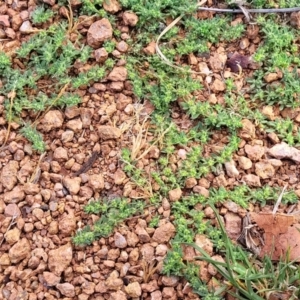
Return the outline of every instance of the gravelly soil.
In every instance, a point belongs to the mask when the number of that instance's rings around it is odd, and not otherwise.
[[[45,155],[40,155],[33,151],[27,140],[18,134],[18,124],[13,123],[7,143],[0,151],[0,299],[108,299],[112,300],[135,299],[200,299],[185,280],[174,276],[164,276],[160,273],[163,260],[170,246],[169,242],[175,233],[175,227],[172,223],[171,204],[192,191],[208,197],[210,188],[226,187],[231,188],[243,182],[252,188],[265,185],[282,187],[286,184],[300,196],[299,169],[300,151],[280,143],[280,139],[273,133],[266,134],[260,131],[252,121],[245,119],[239,136],[242,140],[238,151],[219,174],[213,173],[202,179],[189,178],[182,189],[171,190],[158,208],[148,206],[143,215],[130,218],[119,226],[110,237],[101,239],[86,247],[75,247],[71,239],[76,231],[97,220],[98,216],[84,214],[83,207],[92,198],[104,197],[111,199],[123,196],[134,199],[139,193],[124,172],[119,158],[121,149],[132,145],[132,137],[137,136],[143,119],[154,110],[150,103],[145,103],[140,113],[141,105],[133,94],[132,87],[127,78],[126,63],[121,57],[117,64],[105,79],[79,91],[82,101],[80,105],[62,110],[53,108],[41,118],[38,128],[43,134],[47,147]],[[225,86],[223,78],[236,77],[229,69],[224,70],[228,52],[238,51],[242,55],[252,55],[261,39],[250,25],[244,39],[231,45],[212,45],[209,59],[191,55],[188,59],[191,68],[197,71],[211,70],[214,76],[195,75],[209,88],[196,95],[200,99],[207,99],[212,103],[222,103]],[[19,46],[21,41],[28,39],[28,30],[32,30],[32,25],[28,20],[28,15],[35,5],[34,1],[5,2],[0,4],[0,34],[3,51],[9,52]],[[112,29],[108,21],[92,19],[79,29],[87,38],[86,42],[95,49],[94,57],[97,62],[104,62],[109,55],[100,47],[102,40],[110,37]],[[228,201],[219,211],[224,218],[228,235],[236,240],[241,232],[242,219],[247,211]],[[133,13],[119,11],[118,23],[122,38],[112,55],[117,59],[129,49],[126,40],[139,18]],[[183,130],[190,127],[192,123],[182,111],[179,103],[172,107],[173,121]],[[215,134],[206,149],[204,155],[217,151],[227,143],[226,132]],[[271,119],[279,115],[289,116],[300,123],[300,111],[288,109],[281,111],[273,107],[264,109]],[[146,169],[156,162],[160,155],[160,148],[156,146],[138,162]],[[5,96],[0,96],[0,141],[4,143],[7,127],[4,111]],[[201,279],[209,282],[216,270],[201,261]],[[199,234],[195,241],[213,256],[213,247],[209,240]],[[174,166],[184,159],[189,149],[179,148],[174,155]],[[158,228],[148,227],[155,211],[161,218]],[[206,220],[214,220],[214,214],[210,208],[203,208]],[[194,249],[186,248],[185,259],[190,260],[196,255]],[[244,78],[237,78],[236,83],[240,90],[246,85]],[[150,44],[144,52],[154,55],[154,46]],[[103,26],[107,28],[101,37],[97,36],[97,31]],[[265,78],[268,83],[281,77],[279,73],[270,78]],[[249,211],[260,211],[259,205],[251,205]],[[235,22],[243,22],[243,16],[237,15]],[[199,13],[199,18],[205,18],[207,13]],[[286,212],[288,208],[282,206],[279,211]],[[53,1],[43,1],[51,4],[56,11]],[[263,209],[267,212],[271,208],[267,206]]]

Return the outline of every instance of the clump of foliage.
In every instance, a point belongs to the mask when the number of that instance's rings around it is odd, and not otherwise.
[[[102,66],[96,65],[85,72],[81,72],[77,75],[74,71],[73,66],[75,62],[82,63],[86,63],[91,56],[92,49],[88,46],[83,46],[77,42],[71,42],[69,39],[69,29],[66,23],[53,24],[47,29],[41,30],[27,41],[22,44],[15,54],[17,58],[22,60],[24,68],[19,68],[11,64],[10,58],[3,52],[0,53],[0,73],[2,77],[3,87],[0,92],[0,96],[13,95],[12,99],[7,99],[4,104],[6,112],[6,117],[9,122],[20,120],[21,113],[25,111],[29,112],[33,112],[37,115],[42,112],[52,107],[59,107],[74,106],[81,102],[81,98],[76,94],[76,90],[81,87],[102,79],[106,73],[113,65],[107,66]],[[36,132],[34,123],[32,130],[29,127],[29,122],[21,133],[33,143],[33,148],[39,151],[45,150],[42,145],[42,135]],[[41,20],[44,12],[47,15],[43,8],[37,8],[33,18]]]
[[[210,255],[202,248],[193,243],[185,243],[195,248],[201,255],[197,259],[205,261],[213,265],[225,280],[225,284],[219,282],[219,289],[212,294],[218,296],[225,291],[237,299],[262,300],[271,298],[272,294],[277,295],[289,295],[289,299],[298,299],[300,295],[299,283],[300,273],[300,268],[295,261],[289,261],[289,252],[277,263],[272,262],[271,258],[266,256],[260,261],[248,253],[243,250],[240,246],[234,245],[228,237],[222,221],[215,207],[212,204],[211,206],[217,218],[221,233],[221,237],[224,242],[225,262],[222,262],[212,259]],[[203,286],[199,282],[194,275],[189,281],[193,283],[193,288],[196,293],[203,292]]]
[[[54,16],[54,12],[51,10],[44,7],[46,6],[39,6],[32,12],[31,19],[33,24],[40,24],[44,23],[50,19],[50,18]]]
[[[134,215],[143,211],[144,205],[144,201],[138,201],[130,202],[126,199],[114,199],[110,201],[92,201],[84,207],[84,211],[89,214],[95,214],[100,215],[100,217],[91,228],[91,226],[87,226],[83,229],[77,232],[76,236],[72,239],[75,245],[90,245],[94,241],[101,237],[107,237],[113,232],[114,228],[126,219]]]
[[[196,248],[193,242],[197,234],[204,234],[212,241],[215,251],[228,255],[231,246],[234,252],[233,262],[236,267],[235,271],[239,270],[240,258],[248,258],[248,254],[239,247],[233,246],[231,241],[229,240],[223,227],[216,227],[211,225],[209,220],[206,219],[203,210],[194,208],[200,205],[204,206],[208,204],[212,205],[223,203],[227,201],[233,201],[242,207],[246,208],[250,202],[259,203],[264,206],[267,203],[275,203],[278,198],[279,189],[267,186],[259,189],[250,189],[247,185],[242,185],[228,191],[224,188],[214,189],[210,189],[210,196],[207,198],[202,195],[190,195],[172,204],[172,214],[174,217],[174,223],[176,227],[176,234],[172,242],[172,248],[168,253],[164,262],[163,273],[169,275],[183,276],[189,281],[196,293],[203,297],[207,297],[212,296],[217,297],[223,293],[228,287],[223,287],[221,290],[213,292],[208,290],[207,286],[198,278],[199,270],[197,266],[183,261],[182,244],[189,244]],[[298,197],[292,190],[283,195],[282,203],[297,203]],[[246,261],[241,264],[248,263],[245,265],[241,265],[240,269],[245,271],[249,262]],[[266,257],[264,262],[267,264],[271,263],[270,259]],[[218,215],[216,209],[214,214]],[[251,270],[256,272],[255,269]]]

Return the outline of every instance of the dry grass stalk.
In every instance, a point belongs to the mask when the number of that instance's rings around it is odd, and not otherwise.
[[[175,65],[163,54],[159,47],[159,43],[162,37],[170,30],[181,20],[184,15],[185,14],[182,14],[166,27],[161,33],[158,37],[156,41],[156,47],[155,45],[156,52],[163,62],[169,66],[176,69],[183,71],[187,71],[183,68]],[[208,75],[205,73],[201,72],[197,72],[190,70],[188,72],[192,73],[193,74]],[[204,5],[207,1],[208,0],[201,0],[197,5],[197,7]]]

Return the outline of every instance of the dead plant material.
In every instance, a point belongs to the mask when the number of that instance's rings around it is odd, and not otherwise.
[[[57,102],[63,95],[67,89],[69,85],[69,83],[66,83],[62,88],[59,93],[50,106],[46,109],[42,115],[37,117],[35,121],[30,125],[33,127],[37,125],[35,124],[38,124],[40,120],[44,117]]]
[[[138,161],[143,158],[152,150],[155,145],[159,144],[163,140],[165,135],[171,128],[172,124],[165,130],[158,134],[158,137],[153,141],[152,141],[150,146],[146,148],[142,153],[142,151],[148,143],[147,138],[150,125],[149,122],[149,116],[144,116],[142,121],[141,116],[144,106],[140,105],[135,109],[135,114],[131,121],[127,124],[121,127],[121,132],[130,131],[134,127],[137,133],[131,135],[131,161]]]
[[[12,117],[12,110],[14,102],[14,98],[16,97],[16,93],[15,91],[11,91],[8,95],[8,97],[10,101],[8,117],[8,126],[6,134],[2,147],[1,146],[0,151],[3,150],[9,138],[10,133],[11,129]]]
[[[272,212],[248,213],[246,217],[243,220],[243,232],[237,241],[245,246],[252,252],[262,258],[266,255],[270,256],[273,261],[278,261],[288,253],[290,254],[289,257],[290,260],[300,261],[300,225],[293,214],[289,214],[277,213],[277,210],[280,204],[287,185],[283,189],[276,203]]]
[[[147,121],[148,119],[147,117],[145,118],[144,119],[140,125],[139,118],[137,115],[137,119],[136,126],[138,130],[138,131],[137,135],[133,135],[132,138],[131,158],[133,162],[134,161],[139,160],[138,157],[139,154],[141,150],[145,145],[147,141],[147,136],[148,132],[149,124]]]
[[[185,14],[182,14],[167,26],[161,33],[157,39],[155,48],[156,52],[163,62],[169,66],[176,69],[187,72],[186,71],[184,68],[173,64],[162,52],[159,47],[159,43],[162,37],[170,30],[181,20],[184,15]],[[208,75],[205,73],[201,72],[197,72],[190,70],[187,71],[188,72],[193,74]],[[206,0],[202,0],[196,5],[199,7],[203,5],[208,1]]]
[[[95,151],[94,151],[87,161],[86,161],[78,171],[73,174],[73,177],[79,176],[81,174],[86,172],[90,169],[91,169],[93,165],[99,156],[99,152]]]
[[[0,247],[1,247],[7,233],[12,227],[14,225],[17,223],[16,219],[19,215],[15,213],[13,214],[15,215],[13,215],[9,225],[6,230],[3,236],[3,237],[0,242]]]
[[[264,245],[261,250],[259,254],[260,257],[267,255],[271,256],[272,260],[278,261],[282,257],[289,251],[290,255],[289,259],[291,260],[300,261],[300,224],[296,224],[295,216],[291,215],[283,214],[278,213],[274,215],[273,213],[264,213],[251,213],[251,219],[256,223],[258,227],[264,230]]]
[[[148,283],[150,280],[153,274],[160,270],[161,266],[159,262],[155,260],[148,262],[145,260],[144,259],[141,263],[141,264],[143,271],[143,281],[144,283]]]
[[[41,153],[39,160],[31,177],[29,181],[29,182],[33,183],[37,183],[39,180],[41,173],[40,165],[44,158],[46,154],[46,153],[45,151],[42,155]]]
[[[252,61],[251,57],[242,55],[237,52],[236,52],[227,60],[226,65],[230,68],[232,72],[239,73],[241,69],[247,69],[251,65]]]

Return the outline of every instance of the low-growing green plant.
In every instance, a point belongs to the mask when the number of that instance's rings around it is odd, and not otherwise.
[[[133,216],[137,213],[142,213],[145,203],[142,201],[135,200],[137,201],[130,202],[126,199],[118,199],[120,198],[107,201],[92,201],[85,206],[84,211],[90,214],[100,214],[100,218],[91,226],[87,226],[81,230],[79,230],[73,239],[74,245],[90,245],[94,241],[101,237],[106,237],[110,235],[113,231],[115,227],[128,218]]]
[[[221,292],[226,291],[237,299],[261,300],[266,299],[271,299],[272,294],[276,295],[281,294],[285,296],[289,295],[289,299],[298,299],[300,295],[299,283],[300,277],[300,267],[293,261],[289,261],[289,253],[285,254],[278,263],[272,262],[270,257],[266,256],[261,261],[244,251],[240,246],[234,245],[228,237],[222,221],[215,207],[212,204],[211,207],[215,213],[222,234],[222,238],[224,242],[225,262],[222,262],[212,259],[210,255],[202,248],[193,243],[184,243],[193,247],[202,255],[196,258],[207,262],[213,265],[226,281],[222,284],[224,288],[220,288]]]
[[[1,51],[0,52],[0,72],[1,72],[0,74],[3,75],[5,70],[9,68],[11,66],[11,62],[9,56],[5,53]]]
[[[32,12],[31,19],[33,24],[40,24],[44,23],[50,19],[50,18],[54,16],[54,12],[51,10],[44,7],[46,6],[37,6],[37,8]]]
[[[81,98],[76,93],[76,89],[83,86],[87,86],[91,83],[101,80],[105,75],[107,71],[113,67],[113,64],[102,66],[95,65],[86,72],[80,72],[78,76],[74,73],[73,66],[75,62],[85,63],[90,57],[92,49],[88,46],[82,46],[76,42],[69,41],[68,24],[62,22],[50,26],[46,29],[40,31],[25,42],[21,46],[15,53],[17,58],[21,59],[26,69],[12,68],[10,58],[2,52],[0,54],[0,73],[2,77],[3,87],[0,92],[5,98],[4,106],[6,111],[6,117],[9,122],[19,120],[22,126],[21,113],[26,111],[38,114],[52,107],[59,107],[74,106],[81,102]],[[44,146],[41,140],[41,135],[37,133],[34,122],[31,134],[28,124],[24,129],[20,131],[25,137],[34,143],[33,149],[40,151],[44,151]],[[39,23],[46,15],[50,16],[51,14],[43,8],[37,7],[32,17]],[[8,99],[6,95],[13,95],[12,99]],[[46,87],[43,83],[47,82]]]
[[[148,225],[149,225],[150,228],[154,228],[158,227],[160,219],[160,216],[159,215],[155,215],[150,221]]]
[[[103,46],[108,53],[112,53],[115,48],[116,44],[114,41],[108,40],[109,41],[105,41],[103,44]]]
[[[43,140],[43,136],[34,128],[29,124],[25,124],[25,126],[20,129],[20,133],[29,141],[32,143],[32,148],[37,151],[41,153],[43,153],[45,150],[45,144]]]

